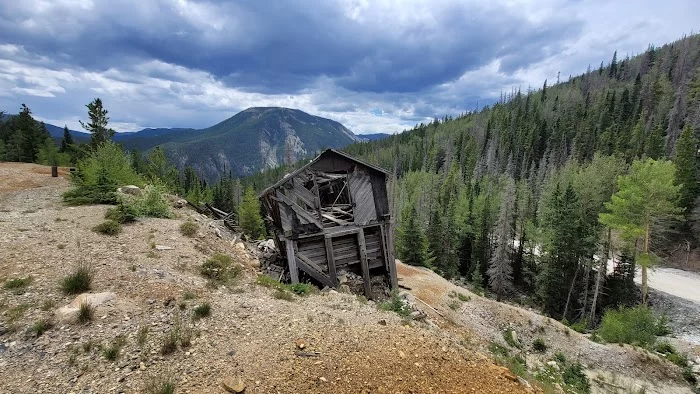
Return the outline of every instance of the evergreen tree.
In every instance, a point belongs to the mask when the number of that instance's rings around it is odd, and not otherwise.
[[[681,185],[679,202],[679,206],[684,209],[686,213],[690,213],[694,207],[696,199],[700,193],[700,176],[699,178],[700,163],[698,157],[698,141],[693,134],[692,129],[690,125],[686,125],[676,144],[676,155],[674,159],[674,163],[676,168],[676,184]]]
[[[88,108],[88,115],[90,119],[89,123],[80,122],[81,126],[86,130],[91,133],[91,137],[90,146],[95,149],[106,142],[111,140],[116,132],[112,129],[107,127],[109,119],[107,116],[108,112],[104,107],[100,98],[97,98],[85,106]]]
[[[16,160],[26,162],[36,162],[38,153],[46,138],[50,136],[43,125],[38,125],[31,115],[31,110],[24,104],[22,104],[20,112],[14,123],[15,135],[14,141],[18,149],[18,156]]]
[[[244,193],[239,212],[239,224],[243,230],[244,233],[251,239],[258,239],[265,235],[264,223],[260,214],[260,201],[252,188],[247,188]]]
[[[404,210],[402,214],[402,219],[401,224],[397,230],[397,249],[398,255],[402,262],[410,265],[431,267],[431,259],[429,258],[427,241],[419,225],[417,212],[414,205],[410,204]]]
[[[497,295],[497,300],[500,301],[504,293],[512,287],[513,275],[513,270],[511,262],[511,257],[514,231],[513,224],[513,219],[516,196],[515,183],[510,177],[507,183],[505,194],[501,204],[498,222],[494,230],[495,242],[495,247],[487,271],[490,289]]]
[[[677,218],[681,211],[676,205],[679,194],[680,186],[675,185],[675,166],[670,161],[648,159],[633,162],[629,174],[618,177],[618,190],[605,205],[608,212],[600,214],[599,219],[602,224],[619,231],[630,247],[642,246],[635,262],[642,268],[642,300],[646,305],[648,289],[648,268],[656,262],[656,257],[651,251],[651,242],[656,230],[668,224],[667,220]]]
[[[70,148],[74,143],[71,133],[67,126],[64,126],[63,134],[63,138],[61,142],[60,152],[65,152],[69,150]]]

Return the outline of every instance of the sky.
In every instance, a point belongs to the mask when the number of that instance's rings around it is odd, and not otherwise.
[[[436,117],[455,115],[493,103],[504,92],[540,88],[546,78],[551,86],[559,72],[563,81],[611,59],[616,49],[620,58],[645,51],[650,43],[659,46],[700,30],[700,0],[490,0],[486,1],[340,0],[243,0],[239,1],[143,0],[44,0],[18,1],[0,0],[0,110],[15,114],[25,102],[38,120],[78,130],[87,116],[86,104],[98,96],[109,111],[110,125],[118,131],[134,131],[146,127],[208,127],[253,106],[280,106],[294,108],[341,122],[357,134],[398,132]]]

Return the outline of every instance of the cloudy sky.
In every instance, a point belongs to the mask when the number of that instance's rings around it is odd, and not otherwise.
[[[208,127],[250,106],[285,106],[340,121],[356,133],[396,132],[432,117],[454,114],[493,102],[502,92],[517,88],[540,87],[545,78],[554,81],[559,71],[564,79],[609,60],[616,49],[622,57],[644,51],[650,43],[660,45],[700,29],[700,0],[490,0],[486,1],[338,0],[286,0],[204,1],[182,0],[54,0],[4,1],[0,1],[0,110],[14,113],[26,102],[38,119],[79,130],[78,120],[86,118],[85,104],[99,96],[110,113],[112,126],[119,131],[133,131],[145,127]]]

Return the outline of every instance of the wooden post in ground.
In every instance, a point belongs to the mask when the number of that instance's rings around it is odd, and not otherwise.
[[[293,284],[299,283],[299,274],[296,261],[294,249],[293,241],[288,239],[285,240],[286,248],[286,255],[290,272],[290,277]]]

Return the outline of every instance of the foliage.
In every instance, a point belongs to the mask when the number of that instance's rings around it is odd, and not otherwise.
[[[228,255],[216,253],[202,264],[200,270],[200,274],[215,284],[225,284],[229,283],[237,277],[241,272],[241,268],[239,265],[235,264],[233,258]]]
[[[490,259],[488,268],[486,272],[489,279],[489,286],[493,292],[497,294],[497,300],[500,301],[505,292],[512,288],[513,270],[510,257],[512,252],[512,240],[514,235],[513,220],[515,205],[516,193],[515,184],[513,180],[509,178],[506,187],[505,196],[502,201],[497,224],[495,230],[495,245],[494,252]]]
[[[642,305],[630,308],[626,308],[612,309],[605,312],[598,333],[605,341],[613,343],[623,343],[641,346],[649,346],[655,343],[659,325],[659,321],[648,307]]]
[[[239,212],[239,223],[245,234],[249,236],[252,239],[258,239],[265,235],[265,230],[263,221],[260,212],[261,206],[256,194],[252,188],[247,188],[244,193]]]
[[[389,299],[383,303],[379,304],[379,309],[386,311],[390,311],[395,312],[399,315],[403,317],[408,317],[412,311],[410,307],[402,298],[396,290],[393,290],[390,295]]]
[[[53,322],[43,319],[37,321],[30,327],[29,332],[33,337],[39,337],[43,335],[47,331],[53,328]]]
[[[169,376],[158,376],[149,378],[144,388],[144,393],[149,394],[175,394],[176,390],[177,384],[175,379]]]
[[[16,291],[25,288],[32,282],[33,278],[30,276],[23,278],[17,278],[9,279],[3,284],[3,288],[6,289]]]
[[[127,223],[134,222],[141,215],[136,205],[130,201],[122,197],[123,198],[119,198],[117,205],[115,207],[108,209],[105,215],[105,219],[109,219],[118,223]]]
[[[52,138],[46,138],[40,147],[37,153],[36,161],[41,164],[53,166],[69,166],[71,162],[71,158],[70,154],[64,152],[60,152],[58,149]]]
[[[699,143],[690,124],[687,123],[676,144],[676,155],[674,159],[674,163],[676,170],[676,184],[680,186],[680,192],[679,205],[688,213],[692,211],[696,199],[700,193],[700,156],[698,155]]]
[[[537,338],[533,341],[532,346],[533,350],[537,352],[542,353],[546,352],[547,348],[547,346],[545,342],[542,338]]]
[[[284,289],[278,289],[273,293],[273,297],[277,299],[285,300],[290,302],[294,300],[293,294]]]
[[[161,218],[171,218],[172,214],[169,203],[165,195],[164,186],[155,184],[146,186],[143,190],[143,197],[137,200],[136,201],[136,205],[139,216]]]
[[[411,205],[406,207],[403,213],[404,217],[402,224],[397,230],[397,241],[396,248],[398,256],[404,264],[430,267],[433,259],[430,258],[428,252],[428,244],[419,224],[417,222],[417,214],[415,206]]]
[[[93,271],[87,264],[79,264],[70,275],[64,278],[61,282],[61,287],[64,293],[68,295],[77,294],[90,290],[93,276]]]
[[[204,318],[205,317],[209,317],[211,314],[211,304],[207,302],[201,304],[196,306],[193,310],[193,317],[196,319]]]
[[[180,225],[179,229],[181,233],[182,234],[188,237],[194,237],[197,233],[199,226],[196,222],[193,221],[188,219],[188,220],[184,222]]]
[[[116,361],[119,357],[122,349],[126,343],[126,337],[119,335],[111,341],[109,345],[105,346],[102,351],[103,356],[110,361]]]
[[[132,168],[129,155],[125,154],[119,145],[110,142],[106,142],[93,151],[86,157],[77,163],[77,170],[72,179],[75,187],[64,194],[64,200],[68,203],[74,205],[103,203],[110,204],[117,204],[116,189],[121,186],[134,184],[138,186],[144,184],[139,176]]]
[[[590,386],[590,382],[583,369],[582,365],[579,363],[575,363],[573,364],[569,364],[564,367],[562,373],[562,378],[564,383],[575,390],[575,392],[580,393],[590,393],[591,389]]]
[[[502,332],[502,335],[506,343],[511,347],[520,349],[522,347],[521,343],[517,340],[517,335],[514,330],[510,329],[507,329]]]
[[[107,235],[116,235],[120,233],[122,229],[121,224],[117,221],[109,219],[93,227],[93,231],[101,233]]]
[[[294,293],[300,296],[304,296],[317,292],[318,290],[314,285],[307,283],[295,283],[297,284],[292,284],[288,285],[289,290]]]

